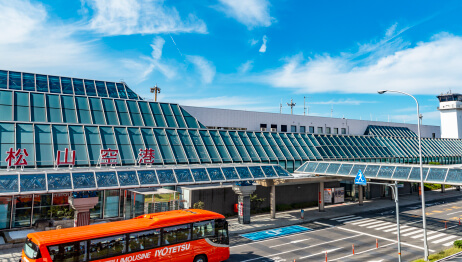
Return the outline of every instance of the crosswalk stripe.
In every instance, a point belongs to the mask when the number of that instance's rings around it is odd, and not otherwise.
[[[331,220],[335,220],[347,218],[352,217],[357,217],[354,215],[350,215],[346,216],[338,217],[330,219]]]
[[[403,227],[400,227],[400,233],[400,234],[406,232],[413,230],[415,230],[415,228],[414,227],[404,228],[406,229],[401,229]],[[397,232],[393,232],[393,234],[397,234]]]
[[[365,223],[369,223],[377,220],[373,219],[366,218],[366,219],[356,222],[350,224],[357,225]]]
[[[444,246],[452,246],[454,242],[455,241],[457,240],[454,240],[445,244],[442,245]]]
[[[393,228],[384,230],[382,231],[386,232],[391,232],[395,230],[396,230],[396,228]],[[400,229],[408,228],[408,226],[401,226]]]
[[[436,244],[447,241],[447,240],[452,239],[458,237],[456,236],[451,235],[445,238],[440,239],[436,241],[431,242],[435,244]]]
[[[407,236],[405,237],[410,236],[415,234],[419,235],[417,234],[421,234],[423,238],[423,229],[419,229],[419,230],[412,232],[404,234],[401,235],[403,236]]]
[[[347,218],[339,220],[335,220],[338,222],[343,222],[357,220],[362,219],[362,217],[350,217],[352,218]]]
[[[375,230],[381,230],[393,227],[396,227],[396,224],[390,224],[392,225],[382,226],[384,227],[375,228]]]
[[[387,225],[391,225],[390,224],[389,222],[384,222],[377,224],[368,226],[365,228],[374,228],[383,226]]]
[[[412,237],[414,239],[419,238],[423,238],[423,231],[422,229],[422,233]],[[432,234],[437,233],[437,231],[427,231],[427,237]]]
[[[368,226],[372,225],[379,224],[383,223],[383,221],[373,221],[375,222],[368,223],[364,223],[357,225],[363,227],[365,226]]]
[[[431,240],[437,238],[445,236],[447,234],[442,233],[440,234],[435,235],[428,237],[427,236],[427,240]]]

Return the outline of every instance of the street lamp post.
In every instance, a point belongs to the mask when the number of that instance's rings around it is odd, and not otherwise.
[[[428,256],[429,256],[428,252],[427,237],[426,225],[425,202],[424,185],[422,161],[421,135],[420,124],[420,118],[421,118],[419,110],[419,104],[416,98],[413,96],[407,93],[401,91],[391,90],[382,90],[378,91],[379,94],[383,94],[387,92],[391,92],[403,94],[412,97],[415,101],[417,105],[418,129],[418,140],[419,148],[420,176],[421,198],[423,227],[424,245],[424,260],[428,262]]]

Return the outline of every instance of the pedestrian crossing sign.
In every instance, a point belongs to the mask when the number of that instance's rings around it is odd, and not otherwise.
[[[363,185],[363,186],[367,185],[367,183],[366,179],[361,170],[358,170],[358,172],[355,178],[355,184],[359,185]]]

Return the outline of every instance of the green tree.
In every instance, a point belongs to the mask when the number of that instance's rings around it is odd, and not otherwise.
[[[205,203],[199,200],[199,201],[193,204],[193,208],[196,209],[205,209]]]

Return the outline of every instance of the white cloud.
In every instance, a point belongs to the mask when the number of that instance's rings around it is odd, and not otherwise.
[[[377,54],[382,52],[383,48],[388,49],[389,45],[383,44],[386,46],[373,51],[365,58],[357,58],[354,53],[344,54],[339,56],[319,55],[306,59],[300,54],[287,59],[285,64],[281,67],[256,76],[252,76],[247,80],[265,83],[275,87],[292,88],[305,93],[337,92],[344,93],[374,93],[378,90],[385,89],[394,89],[416,94],[436,94],[449,89],[457,90],[462,82],[462,75],[459,70],[462,66],[462,37],[445,34],[435,35],[429,42],[421,42],[414,46],[395,50],[391,54],[378,56]]]
[[[256,45],[259,41],[258,39],[252,39],[250,40],[249,41],[250,45],[252,46]]]
[[[238,70],[239,73],[245,73],[249,71],[253,68],[253,60],[248,60],[239,67]]]
[[[267,45],[267,37],[265,34],[262,39],[262,43],[263,42],[259,50],[259,52],[264,53],[266,52],[267,47],[266,43]]]
[[[87,2],[90,8],[94,10],[94,15],[90,22],[90,27],[97,32],[106,35],[121,35],[144,34],[175,33],[182,32],[191,33],[189,32],[207,33],[207,28],[204,22],[192,14],[189,14],[185,20],[181,18],[177,10],[173,7],[166,7],[163,0],[88,0]]]
[[[347,98],[349,99],[343,99],[324,101],[314,102],[310,102],[310,104],[329,105],[359,105],[369,103],[376,103],[376,101],[369,101],[361,100],[351,99]]]
[[[165,40],[161,37],[160,38],[159,36],[154,39],[153,44],[151,44],[152,49],[153,49],[152,53],[151,53],[153,58],[157,60],[161,58],[162,54],[163,45],[165,44]]]
[[[245,25],[250,29],[257,27],[267,27],[271,25],[274,20],[270,15],[269,9],[270,5],[268,0],[247,0],[243,1],[229,0],[218,0],[222,5],[218,8],[227,15],[235,19],[241,23]]]
[[[212,82],[214,77],[216,73],[216,69],[212,62],[200,56],[187,55],[186,57],[188,61],[192,63],[195,67],[197,72],[199,73],[201,77],[201,81],[206,84],[208,84]]]

